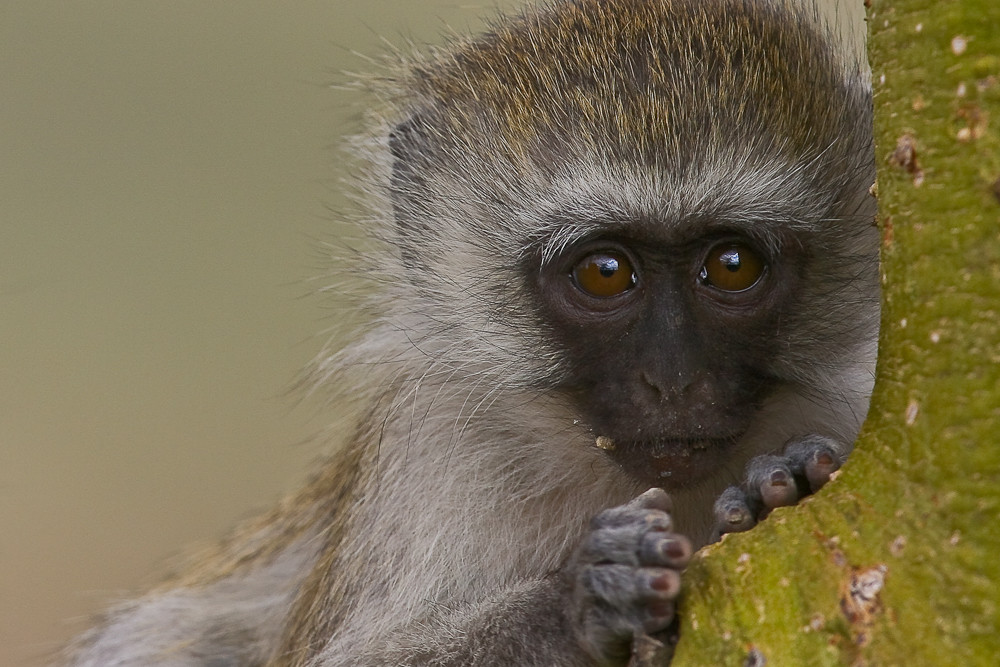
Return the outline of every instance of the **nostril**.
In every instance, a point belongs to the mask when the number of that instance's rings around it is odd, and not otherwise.
[[[658,381],[652,374],[644,370],[640,372],[640,377],[643,383],[655,393],[657,397],[661,399],[665,397],[666,393],[662,382]]]

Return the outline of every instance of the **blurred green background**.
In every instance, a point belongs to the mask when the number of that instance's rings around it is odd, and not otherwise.
[[[100,608],[161,576],[169,560],[190,544],[213,539],[238,520],[267,507],[306,475],[307,466],[337,439],[319,433],[339,417],[337,410],[287,395],[288,385],[328,339],[322,331],[346,315],[334,295],[312,296],[326,270],[319,244],[351,233],[336,213],[345,207],[338,182],[349,172],[338,146],[343,136],[360,130],[364,96],[333,86],[373,67],[364,60],[398,45],[441,41],[449,27],[464,33],[517,0],[247,0],[223,3],[188,0],[153,2],[7,0],[0,5],[0,341],[0,665],[41,665]]]

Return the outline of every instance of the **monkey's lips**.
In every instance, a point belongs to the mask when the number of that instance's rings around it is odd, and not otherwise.
[[[597,440],[597,446],[602,449],[631,476],[650,485],[669,489],[689,486],[717,472],[718,468],[725,463],[731,450],[738,440],[738,436],[715,438],[681,439],[669,438],[646,441],[618,441],[601,435]]]

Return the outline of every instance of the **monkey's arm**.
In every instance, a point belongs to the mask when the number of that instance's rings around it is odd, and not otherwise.
[[[587,665],[593,662],[583,654],[567,611],[568,585],[560,572],[541,580],[525,583],[515,588],[501,592],[487,600],[438,608],[388,637],[375,638],[359,651],[336,641],[315,663],[323,667],[382,667],[389,665],[412,667],[431,665],[449,666],[526,665]]]
[[[299,542],[273,560],[249,571],[243,571],[207,584],[161,590],[122,605],[108,613],[102,623],[77,640],[62,664],[77,667],[135,666],[186,667],[193,665],[263,665],[279,638],[285,615],[310,556]]]
[[[625,665],[629,658],[632,637],[639,633],[653,633],[665,630],[674,619],[674,602],[680,590],[680,572],[687,563],[693,549],[686,538],[671,532],[670,499],[661,489],[652,489],[627,504],[599,513],[566,567],[538,580],[523,583],[481,601],[438,607],[390,637],[372,637],[366,649],[352,650],[336,641],[316,661],[321,667],[405,665],[410,666],[477,666]]]

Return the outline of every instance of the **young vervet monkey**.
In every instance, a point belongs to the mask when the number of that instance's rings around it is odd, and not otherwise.
[[[114,611],[78,643],[75,665],[250,665],[346,667],[401,665],[625,665],[634,634],[668,631],[688,556],[717,533],[745,529],[770,510],[821,486],[845,458],[865,413],[872,383],[878,313],[870,96],[861,65],[830,35],[813,6],[777,0],[562,0],[496,25],[490,33],[406,66],[387,86],[388,112],[369,145],[371,220],[381,253],[350,258],[383,283],[374,302],[381,314],[359,342],[319,363],[314,376],[367,399],[368,412],[350,443],[301,491],[271,514],[239,531],[183,576]]]

